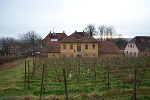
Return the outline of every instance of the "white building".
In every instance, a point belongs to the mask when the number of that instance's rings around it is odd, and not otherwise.
[[[129,57],[134,57],[132,56],[136,57],[140,55],[142,56],[147,55],[147,57],[150,53],[150,36],[138,36],[134,37],[131,41],[128,42],[127,46],[126,46],[124,51],[125,55]]]

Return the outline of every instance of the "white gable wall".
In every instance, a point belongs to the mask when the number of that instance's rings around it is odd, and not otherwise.
[[[136,56],[137,57],[139,53],[139,51],[135,44],[136,43],[128,43],[124,51],[125,55],[128,56]]]

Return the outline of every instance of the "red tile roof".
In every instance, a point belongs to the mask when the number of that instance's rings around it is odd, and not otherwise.
[[[121,52],[119,48],[117,46],[113,41],[99,41],[99,53],[103,53],[114,54],[120,54]]]
[[[58,41],[59,41],[66,38],[67,36],[65,32],[61,33],[56,33],[58,37]],[[52,33],[50,32],[42,41],[42,43],[46,43],[50,42],[51,36]]]
[[[53,41],[51,42],[46,43],[46,45],[43,45],[45,46],[41,49],[41,53],[51,53],[49,52],[54,53],[60,52],[60,42],[58,41]]]
[[[75,43],[82,42],[90,42],[88,43],[93,42],[98,42],[98,41],[86,33],[84,32],[76,32],[75,30],[75,32],[66,38],[60,41],[61,42],[77,42]]]

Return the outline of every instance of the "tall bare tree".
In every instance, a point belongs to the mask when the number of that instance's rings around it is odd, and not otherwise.
[[[28,31],[27,33],[19,34],[20,43],[21,45],[20,44],[22,51],[23,51],[27,53],[33,54],[34,56],[35,52],[38,52],[41,44],[42,37],[34,31]]]
[[[86,26],[85,31],[91,36],[95,35],[96,33],[96,29],[94,24],[90,24]]]
[[[116,34],[116,32],[114,26],[110,26],[106,28],[106,40],[112,40],[114,35]]]
[[[98,34],[100,35],[100,39],[101,41],[105,39],[106,27],[105,25],[99,25],[98,30]]]
[[[14,42],[14,38],[10,37],[2,37],[0,40],[3,46],[4,52],[4,54],[5,56],[10,54],[10,47]]]

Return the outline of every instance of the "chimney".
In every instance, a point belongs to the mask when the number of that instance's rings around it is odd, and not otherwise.
[[[77,30],[74,31],[77,32]]]
[[[65,33],[65,31],[62,32]]]
[[[51,31],[50,32],[51,34]]]
[[[83,31],[84,33],[84,30]]]

